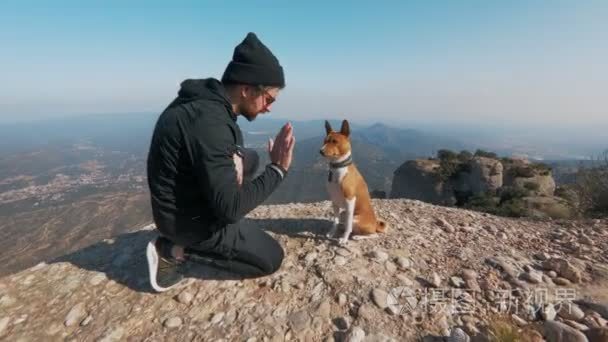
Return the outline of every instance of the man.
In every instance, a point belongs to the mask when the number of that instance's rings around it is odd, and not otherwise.
[[[233,60],[228,64],[221,81],[212,78],[183,81],[177,97],[160,116],[154,130],[147,163],[148,181],[155,224],[161,236],[148,243],[146,252],[152,288],[159,292],[168,290],[181,280],[180,266],[185,260],[201,262],[248,277],[262,276],[275,272],[281,265],[284,254],[278,242],[261,229],[239,227],[238,221],[267,198],[279,185],[286,175],[291,163],[295,140],[291,124],[287,123],[268,146],[271,163],[255,179],[251,179],[257,168],[258,156],[253,150],[244,149],[242,133],[236,122],[239,114],[252,122],[259,114],[269,112],[279,92],[285,85],[283,70],[276,57],[253,33],[249,33],[243,41],[234,49]]]

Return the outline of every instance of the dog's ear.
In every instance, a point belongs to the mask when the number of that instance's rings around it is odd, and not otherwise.
[[[340,133],[348,137],[350,135],[350,131],[349,124],[347,120],[343,120]]]
[[[329,122],[326,119],[325,124],[326,133],[328,134],[333,131]]]

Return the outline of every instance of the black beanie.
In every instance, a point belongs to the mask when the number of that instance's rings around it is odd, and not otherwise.
[[[273,86],[283,88],[285,84],[283,69],[274,55],[258,38],[255,34],[250,32],[242,42],[235,47],[232,60],[228,65],[222,77],[222,83],[239,83],[255,85]]]

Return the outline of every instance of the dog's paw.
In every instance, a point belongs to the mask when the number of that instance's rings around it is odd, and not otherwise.
[[[339,245],[346,245],[348,241],[348,238],[346,237],[341,237],[338,241]]]

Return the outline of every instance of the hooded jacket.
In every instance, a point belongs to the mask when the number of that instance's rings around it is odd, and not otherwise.
[[[236,173],[233,156],[243,145],[242,133],[236,122],[237,118],[227,97],[224,87],[217,79],[190,80],[183,81],[178,96],[164,111],[159,117],[154,130],[147,161],[147,174],[154,220],[161,233],[175,242],[186,246],[204,240],[216,231],[243,218],[246,214],[264,201],[279,185],[285,173],[270,163],[258,177],[239,186],[236,180]]]

